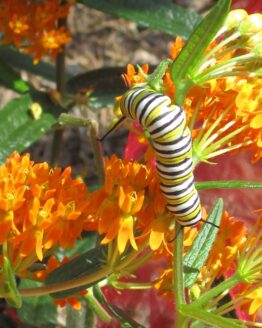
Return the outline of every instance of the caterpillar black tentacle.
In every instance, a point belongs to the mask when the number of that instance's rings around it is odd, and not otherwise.
[[[174,215],[176,220],[182,227],[194,225],[202,219],[202,213],[199,196],[194,183],[194,178],[192,168],[192,146],[191,133],[186,124],[186,117],[182,108],[178,106],[172,105],[169,97],[149,89],[138,87],[129,90],[123,95],[120,102],[120,106],[123,116],[138,122],[150,133],[152,140],[152,145],[156,155],[156,166],[160,183],[160,188],[167,202],[167,207]]]

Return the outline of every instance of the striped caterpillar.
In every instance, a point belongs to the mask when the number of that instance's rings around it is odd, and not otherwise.
[[[191,133],[186,124],[186,119],[184,111],[179,106],[171,105],[171,101],[169,97],[146,88],[137,87],[127,91],[122,97],[120,103],[120,108],[124,117],[122,119],[127,117],[139,123],[143,127],[147,129],[151,136],[152,140],[152,144],[156,157],[156,166],[160,183],[160,188],[166,200],[168,210],[173,213],[177,222],[182,226],[190,226],[195,224],[202,220],[201,206],[198,193],[195,187],[192,169],[192,148]]]

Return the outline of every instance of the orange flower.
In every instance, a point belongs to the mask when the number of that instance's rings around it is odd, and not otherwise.
[[[213,40],[195,66],[187,77],[194,82],[193,87],[189,89],[184,102],[184,109],[187,115],[188,125],[192,128],[194,165],[201,161],[208,161],[209,159],[227,152],[233,153],[245,150],[252,150],[252,162],[258,161],[262,156],[262,146],[261,81],[260,77],[261,57],[256,46],[261,40],[261,31],[262,14],[249,15],[243,10],[231,12],[227,21],[219,33],[217,39]],[[176,89],[168,68],[163,78],[163,85],[162,92],[174,100]],[[140,77],[141,73],[136,73],[134,66],[129,66],[127,73],[124,77],[130,87],[141,83]],[[175,60],[182,47],[182,40],[177,38],[175,43],[171,46],[171,58]],[[143,82],[147,82],[147,76],[142,74]]]
[[[57,28],[57,19],[65,18],[68,15],[70,6],[73,2],[62,3],[58,0],[52,0],[38,2],[34,1],[18,0],[7,0],[0,4],[0,32],[2,32],[4,36],[3,41],[4,44],[13,44],[21,50],[34,55],[34,63],[37,63],[42,56],[49,53],[54,60],[56,56],[61,50],[63,45],[71,41],[70,32],[64,28]]]
[[[28,154],[21,156],[17,153],[13,153],[7,160],[6,164],[0,167],[0,227],[1,231],[0,244],[7,243],[7,254],[4,254],[9,257],[16,274],[19,274],[33,264],[37,259],[41,261],[48,250],[59,245],[65,248],[73,246],[75,239],[79,237],[83,229],[88,216],[87,210],[88,200],[88,193],[84,184],[79,180],[73,180],[70,175],[71,172],[70,167],[63,171],[59,168],[50,169],[47,163],[34,164],[30,159]]]
[[[251,316],[255,314],[261,318],[262,318],[262,287],[260,287],[255,290],[247,295],[246,298],[251,301],[250,302],[249,308],[248,312]]]
[[[204,290],[210,286],[215,279],[219,279],[223,274],[231,268],[236,265],[236,260],[239,252],[243,247],[246,240],[247,230],[243,222],[239,221],[233,217],[230,217],[228,213],[224,212],[221,222],[219,232],[205,265],[201,270],[200,274],[197,281],[199,285],[200,289]]]
[[[129,64],[127,66],[127,73],[122,75],[122,77],[128,87],[131,87],[137,84],[139,84],[145,82],[146,82],[146,74],[147,74],[149,69],[149,65],[142,65],[142,72],[140,71],[137,72],[134,67],[133,65]]]
[[[101,243],[106,244],[111,242],[116,238],[119,254],[123,253],[129,242],[133,248],[137,250],[139,245],[147,243],[153,249],[160,247],[168,230],[173,217],[168,215],[165,211],[165,201],[160,191],[155,193],[158,187],[158,183],[156,179],[156,173],[146,166],[137,163],[119,159],[113,155],[111,159],[107,159],[105,165],[105,183],[102,189],[95,192],[91,195],[88,211],[94,213],[90,216],[89,221],[97,222],[98,228],[98,232],[105,235]],[[157,221],[161,212],[163,218]],[[157,235],[161,239],[156,239]]]

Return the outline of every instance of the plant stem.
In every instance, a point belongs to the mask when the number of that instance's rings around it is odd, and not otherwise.
[[[235,274],[226,280],[216,286],[205,293],[192,303],[193,304],[198,307],[203,306],[210,300],[226,290],[230,289],[231,288],[239,282],[242,281],[242,280],[239,274],[237,273],[235,273]]]
[[[176,222],[175,224],[175,228],[177,232],[174,242],[173,265],[173,282],[174,290],[175,312],[175,328],[182,328],[185,318],[180,312],[180,305],[185,303],[184,287],[183,278],[183,249],[184,231],[180,224]]]
[[[60,93],[61,97],[62,100],[65,94],[65,46],[63,46],[61,52],[57,55],[56,62],[56,88],[59,93]],[[63,136],[64,129],[59,128],[61,129],[57,129],[54,133],[52,145],[51,150],[51,155],[50,162],[51,166],[53,166],[57,165],[58,160],[60,152],[61,152],[61,147]],[[58,20],[57,25],[58,28],[62,27],[66,27],[67,23],[67,19],[66,18],[62,18]]]
[[[239,188],[262,188],[262,182],[257,182],[241,181],[237,181],[231,180],[233,181],[227,180],[229,181],[225,181],[219,180],[221,181],[206,181],[196,182],[196,186],[197,190],[208,189],[212,189]]]
[[[105,176],[104,175],[104,170],[103,151],[101,145],[101,144],[98,140],[98,126],[96,121],[91,120],[90,131],[90,137],[93,150],[94,154],[94,157],[98,174],[99,183],[102,185],[103,185]]]
[[[103,321],[108,323],[112,321],[112,319],[110,315],[106,312],[96,298],[94,297],[93,292],[93,288],[89,288],[88,292],[84,297],[86,301],[95,314]]]
[[[116,281],[111,283],[112,286],[117,289],[124,289],[135,290],[139,290],[152,289],[153,287],[152,283],[137,283],[129,282],[131,283],[126,282]]]
[[[106,265],[101,269],[87,276],[85,276],[71,280],[48,285],[36,288],[28,288],[19,290],[22,296],[34,296],[45,295],[57,292],[63,291],[77,287],[84,286],[88,284],[95,284],[96,282],[101,280],[113,273],[118,272],[124,269],[129,263],[133,261],[139,253],[137,251],[133,250],[121,261],[115,266],[114,271],[110,266]]]
[[[212,313],[200,308],[200,307],[193,305],[184,304],[182,305],[181,306],[181,313],[183,313],[183,315],[188,317],[205,323],[212,327],[223,328],[244,328],[245,326],[239,321],[234,321],[228,318],[223,317]],[[179,328],[181,327],[183,326],[179,326]]]

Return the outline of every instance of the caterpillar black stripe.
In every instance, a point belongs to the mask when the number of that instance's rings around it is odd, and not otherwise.
[[[167,207],[174,215],[179,224],[183,226],[190,226],[195,224],[202,219],[201,207],[198,193],[195,187],[192,169],[192,148],[191,133],[186,124],[186,119],[184,111],[179,106],[171,105],[171,101],[169,97],[151,90],[140,87],[131,89],[124,94],[121,99],[120,106],[123,116],[138,122],[149,131],[152,139],[152,143],[156,156],[156,165],[160,182],[160,188],[167,202]]]

